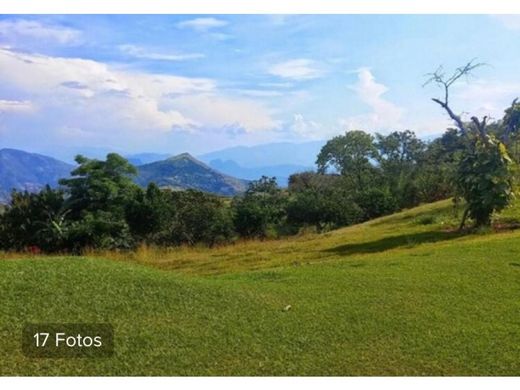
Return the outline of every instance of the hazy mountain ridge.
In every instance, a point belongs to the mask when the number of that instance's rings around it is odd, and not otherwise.
[[[153,181],[161,187],[166,187],[174,189],[195,189],[220,195],[231,196],[246,190],[247,181],[235,178],[217,171],[186,153],[163,160],[136,166],[139,173],[135,180],[138,185],[144,186]],[[48,156],[14,149],[0,149],[0,203],[6,203],[9,199],[12,189],[23,191],[37,192],[48,184],[52,187],[57,187],[59,179],[69,177],[75,166]],[[148,158],[148,153],[142,155]]]
[[[171,154],[146,152],[147,153],[140,153],[124,155],[124,156],[132,165],[137,166],[143,165],[163,160],[173,157]]]
[[[183,153],[172,157],[165,153],[139,153],[126,155],[127,159],[138,168],[139,174],[134,181],[143,187],[154,180],[159,186],[175,189],[194,189],[229,196],[245,191],[248,181],[258,179],[263,175],[277,178],[279,185],[286,187],[289,175],[312,169],[315,157],[322,145],[323,140],[297,144],[288,142],[265,144],[247,147],[243,146],[234,147],[201,155],[198,159],[187,153]],[[40,191],[47,183],[52,187],[57,186],[60,178],[69,177],[74,165],[43,154],[31,153],[15,149],[0,149],[0,202],[6,202],[12,189],[34,191]],[[97,154],[93,157],[86,153],[86,157],[101,158]]]
[[[217,159],[210,161],[209,165],[210,167],[226,174],[248,180],[256,180],[263,176],[276,177],[278,185],[284,187],[288,185],[289,176],[296,173],[313,170],[313,166],[307,166],[291,164],[285,164],[269,166],[253,167],[244,167],[231,160],[225,160]]]
[[[74,169],[73,165],[64,162],[44,155],[6,148],[0,150],[0,202],[6,202],[9,198],[11,191],[14,189],[22,191],[25,190],[32,192],[39,191],[47,184],[53,187],[58,186],[58,179],[70,176],[70,172]]]
[[[204,154],[198,156],[199,159],[208,164],[212,161],[217,160],[231,160],[242,167],[247,168],[272,167],[279,165],[293,165],[307,167],[314,166],[316,157],[326,141],[309,141],[311,142],[297,143],[283,142],[263,144],[252,146],[240,146],[228,148]]]

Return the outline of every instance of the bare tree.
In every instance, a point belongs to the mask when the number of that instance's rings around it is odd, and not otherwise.
[[[443,108],[454,122],[460,131],[468,140],[466,152],[459,163],[456,181],[457,181],[458,190],[467,203],[459,229],[463,229],[467,217],[470,216],[475,219],[476,226],[486,226],[490,224],[493,212],[501,210],[509,204],[513,191],[510,171],[509,167],[512,162],[509,156],[505,145],[492,134],[488,134],[487,128],[489,116],[485,116],[481,119],[475,116],[471,116],[471,121],[465,123],[459,115],[455,114],[450,105],[449,99],[450,87],[462,77],[469,77],[474,69],[486,65],[472,60],[465,65],[456,69],[451,75],[447,75],[441,65],[435,72],[428,74],[429,78],[424,85],[434,83],[443,90],[444,94],[443,98],[432,98],[432,100]],[[513,112],[516,102],[515,100],[510,111]]]
[[[432,98],[433,101],[438,104],[447,112],[449,116],[454,122],[463,135],[467,135],[469,130],[460,115],[455,114],[449,103],[449,97],[450,87],[457,81],[463,77],[467,77],[471,75],[472,71],[477,68],[486,65],[483,63],[475,63],[475,60],[470,60],[466,65],[459,67],[450,75],[446,75],[444,69],[441,65],[435,72],[427,74],[429,77],[423,86],[433,83],[443,89],[444,95],[442,99],[438,98]],[[484,116],[482,120],[480,120],[474,116],[470,118],[481,135],[485,136],[488,116]]]

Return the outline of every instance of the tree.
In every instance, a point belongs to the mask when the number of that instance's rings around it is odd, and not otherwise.
[[[395,212],[399,208],[398,203],[389,190],[378,188],[370,188],[359,192],[355,197],[355,201],[361,211],[360,220],[367,220],[375,218]]]
[[[86,247],[101,248],[130,248],[135,244],[126,219],[126,210],[129,204],[140,190],[138,186],[132,182],[131,176],[136,174],[136,169],[127,160],[115,153],[109,153],[104,161],[93,159],[89,159],[80,155],[76,157],[76,162],[80,165],[71,173],[73,177],[59,180],[67,193],[66,206],[70,213],[72,221],[69,234],[69,246],[76,251]]]
[[[511,150],[515,160],[517,163],[520,162],[520,154],[518,145],[520,141],[520,102],[518,102],[518,99],[514,99],[509,108],[505,110],[505,114],[503,118],[502,123],[501,139],[508,147]]]
[[[64,195],[62,191],[52,189],[48,186],[38,193],[12,191],[10,202],[5,212],[0,217],[0,242],[4,249],[17,250],[23,250],[29,247],[36,247],[44,251],[56,251],[63,250],[67,239],[69,226],[67,218],[68,211],[64,205]]]
[[[467,206],[460,225],[461,230],[464,226],[467,215],[475,220],[476,226],[490,225],[492,212],[501,210],[508,205],[513,193],[511,169],[512,161],[509,156],[505,144],[488,131],[488,117],[486,116],[480,119],[475,116],[471,117],[471,121],[467,123],[462,120],[461,116],[454,113],[449,102],[449,88],[461,78],[469,76],[473,70],[484,64],[471,61],[464,66],[458,68],[448,77],[441,66],[430,77],[425,84],[433,82],[444,90],[443,99],[431,98],[446,111],[466,140],[466,146],[457,170],[456,180],[459,194],[465,199]]]
[[[255,237],[264,238],[268,236],[270,232],[280,226],[285,216],[285,210],[286,198],[276,183],[276,179],[263,176],[259,180],[251,182],[248,188],[243,196],[236,197],[233,201],[232,206],[234,213],[234,222],[236,230],[241,236],[248,237]]]
[[[437,138],[429,143],[420,162],[415,179],[415,184],[420,202],[431,202],[449,198],[456,195],[456,189],[454,185],[456,178],[457,167],[462,154],[466,147],[465,139],[456,128],[452,128],[447,130],[440,138]]]
[[[379,151],[378,159],[383,165],[395,166],[400,170],[402,170],[404,165],[409,164],[417,163],[421,158],[426,146],[423,141],[417,138],[414,132],[409,130],[403,131],[395,131],[387,135],[376,134],[376,146]]]
[[[461,196],[467,201],[467,214],[475,220],[477,226],[486,226],[490,224],[492,212],[504,209],[509,203],[512,195],[511,165],[512,161],[508,155],[505,145],[493,137],[485,140],[476,135],[470,148],[465,152],[458,167],[457,176],[457,182]],[[465,224],[463,220],[461,227]]]
[[[91,159],[78,155],[75,160],[79,165],[76,169],[71,172],[72,178],[62,179],[59,181],[60,185],[64,186],[69,195],[68,200],[68,205],[74,217],[80,217],[81,213],[86,211],[101,210],[121,213],[123,212],[126,201],[132,197],[138,189],[137,185],[133,183],[131,177],[137,173],[136,168],[131,165],[128,161],[121,156],[115,153],[111,153],[106,156],[106,161]]]
[[[135,197],[130,200],[126,208],[126,218],[131,232],[138,241],[146,241],[157,244],[168,244],[172,225],[176,217],[177,208],[176,205],[177,198],[170,189],[160,189],[155,183],[151,183],[147,186],[146,191],[139,190],[135,192]]]
[[[400,207],[408,207],[419,203],[419,196],[415,183],[415,179],[419,171],[418,167],[423,160],[426,147],[425,143],[416,137],[415,133],[409,130],[404,131],[396,131],[386,135],[376,134],[376,146],[378,150],[378,161],[388,189],[378,193],[380,196],[386,192],[390,192],[395,200],[397,199]]]
[[[352,178],[356,186],[360,188],[368,183],[368,179],[374,172],[374,168],[371,161],[378,158],[377,150],[374,144],[374,137],[371,135],[359,130],[345,132],[345,135],[337,136],[327,142],[323,147],[317,157],[316,163],[320,173],[325,173],[328,167],[333,167],[344,176]]]
[[[290,193],[297,193],[306,190],[315,190],[329,188],[333,188],[342,185],[344,178],[338,174],[324,174],[311,171],[292,174],[289,178],[288,183],[288,189]]]
[[[202,243],[211,246],[229,241],[233,236],[233,225],[231,213],[228,207],[224,206],[223,201],[215,195],[208,194],[194,190],[172,192],[176,206],[176,212],[170,234],[171,243],[193,245],[197,243]]]
[[[299,225],[313,225],[318,232],[331,228],[336,228],[353,224],[360,221],[363,213],[359,206],[355,203],[350,195],[344,189],[339,186],[329,186],[327,187],[310,187],[293,193],[287,205],[287,221],[292,224]]]

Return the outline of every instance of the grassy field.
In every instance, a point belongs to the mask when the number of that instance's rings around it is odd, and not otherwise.
[[[310,234],[283,240],[260,242],[246,242],[215,249],[189,248],[167,251],[144,248],[132,255],[108,253],[82,257],[48,257],[22,258],[4,254],[0,265],[0,374],[5,375],[520,375],[520,232],[511,229],[520,217],[520,205],[509,209],[496,220],[499,230],[463,235],[455,231],[457,219],[449,200],[410,210],[363,224],[320,235]],[[114,357],[99,359],[28,359],[21,354],[20,345],[22,323],[27,322],[111,322],[115,329],[116,353]]]

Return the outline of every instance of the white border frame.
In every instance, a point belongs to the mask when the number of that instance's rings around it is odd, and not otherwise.
[[[513,0],[125,0],[0,0],[0,12],[7,14],[113,14],[121,13],[128,14],[151,14],[160,13],[183,14],[324,14],[337,13],[360,14],[368,13],[383,14],[445,14],[449,13],[464,14],[520,14],[520,2]]]
[[[216,14],[410,14],[520,14],[520,2],[512,0],[260,0],[49,0],[0,0],[0,14]],[[155,377],[137,378],[104,378],[96,377],[60,378],[48,377],[42,378],[24,377],[12,378],[0,377],[0,383],[3,388],[15,388],[21,385],[28,388],[77,389],[101,389],[122,386],[128,389],[140,389],[144,387],[163,388],[210,388],[231,390],[235,389],[262,390],[274,388],[283,388],[314,389],[318,386],[324,386],[328,389],[343,389],[347,386],[357,389],[380,389],[417,390],[434,390],[466,387],[476,390],[494,387],[507,390],[520,388],[520,377],[505,377],[427,378],[414,378],[410,377],[390,378],[373,377],[359,378],[258,378],[206,378],[159,378]]]

